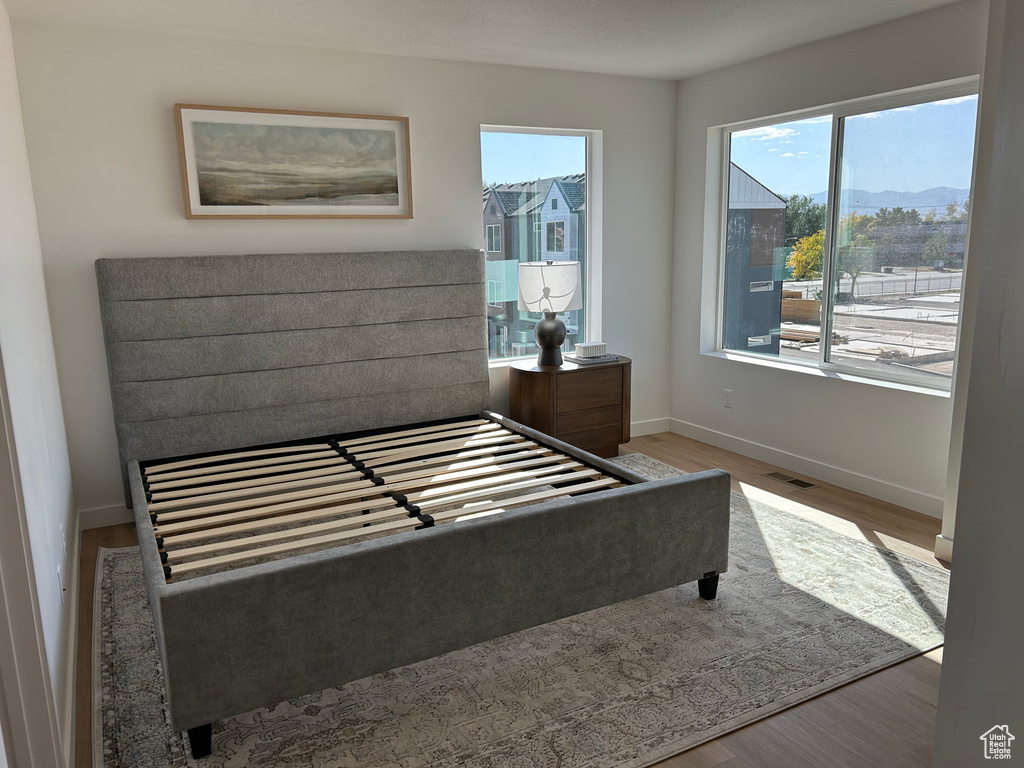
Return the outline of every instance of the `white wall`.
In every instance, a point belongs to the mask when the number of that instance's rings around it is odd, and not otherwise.
[[[15,21],[14,30],[19,75],[78,507],[88,510],[122,503],[93,268],[94,259],[105,257],[414,248],[482,247],[479,141],[480,124],[518,125],[604,131],[604,337],[611,348],[634,358],[633,416],[636,421],[667,418],[669,277],[671,267],[675,86],[671,82],[403,58],[230,40],[67,27]],[[172,104],[176,102],[399,115],[409,116],[415,218],[410,221],[186,221],[183,216]],[[494,377],[499,408],[505,387],[502,369]]]
[[[993,0],[981,108],[977,209],[971,233],[972,258],[979,269],[971,268],[969,289],[976,300],[972,350],[966,406],[949,608],[934,752],[936,768],[962,768],[992,764],[983,757],[980,736],[995,725],[1007,725],[1016,738],[1011,748],[1017,762],[1024,753],[1024,669],[1021,659],[1024,618],[1020,566],[1024,527],[1020,478],[1024,444],[1024,306],[1019,293],[1024,282],[1024,225],[1018,207],[1024,191],[1024,61],[1019,54],[1024,43],[1024,5],[1016,0]]]
[[[74,600],[62,600],[56,569],[63,569],[66,585],[73,587],[77,531],[68,456],[43,274],[43,266],[20,106],[10,26],[5,7],[0,3],[0,210],[0,349],[7,395],[21,503],[10,509],[5,501],[0,518],[0,536],[13,537],[21,514],[25,516],[35,577],[36,599],[53,691],[65,717],[71,696],[72,647]],[[33,621],[32,610],[24,610],[14,619],[27,623]],[[65,556],[59,526],[67,530],[69,558]],[[65,737],[70,733],[70,722],[63,722]]]
[[[674,430],[934,515],[941,516],[951,417],[951,399],[700,355],[702,309],[713,305],[715,270],[704,255],[705,193],[709,127],[797,110],[980,73],[984,57],[986,5],[982,0],[970,0],[685,80],[678,85],[676,226],[672,313],[672,413]],[[733,389],[733,408],[722,408],[722,391]]]

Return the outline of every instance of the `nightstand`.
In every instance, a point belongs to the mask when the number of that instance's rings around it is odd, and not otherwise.
[[[509,370],[510,400],[510,417],[514,420],[602,457],[615,457],[618,453],[618,446],[630,440],[630,389],[631,359],[619,355],[618,361],[585,365],[566,362],[559,368],[539,368],[535,359],[513,362]]]

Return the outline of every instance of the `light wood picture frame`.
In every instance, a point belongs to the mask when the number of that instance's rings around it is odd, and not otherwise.
[[[175,104],[175,109],[186,219],[250,219],[337,218],[412,219],[409,119],[405,117],[300,111],[185,104]]]

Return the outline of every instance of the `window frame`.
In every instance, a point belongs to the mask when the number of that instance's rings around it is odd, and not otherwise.
[[[567,220],[558,219],[545,222],[546,226],[545,233],[545,253],[557,253],[562,254],[566,253],[565,244],[567,224]],[[551,243],[558,243],[557,230],[557,225],[561,224],[561,249],[554,249],[549,247]]]
[[[789,370],[820,374],[830,377],[947,396],[952,390],[952,378],[945,380],[896,371],[878,371],[827,360],[830,345],[819,343],[818,361],[768,357],[743,350],[725,349],[724,344],[724,306],[731,134],[736,132],[830,115],[832,119],[829,160],[827,209],[822,272],[821,339],[832,339],[834,295],[831,289],[834,265],[833,243],[841,188],[843,121],[851,116],[963,96],[979,95],[980,77],[972,76],[892,92],[716,126],[708,129],[708,169],[706,188],[704,255],[706,288],[708,266],[712,267],[714,305],[710,312],[702,306],[701,354],[739,360]],[[964,271],[968,265],[971,217],[969,212],[964,257]],[[958,320],[954,362],[959,357],[962,316]],[[974,162],[976,166],[978,134],[975,130]],[[971,196],[975,190],[972,172]],[[711,162],[717,153],[719,163]]]
[[[480,133],[514,133],[582,137],[586,139],[586,170],[587,184],[585,240],[586,245],[585,298],[584,312],[586,338],[579,341],[592,341],[602,339],[603,294],[603,131],[598,129],[571,129],[536,127],[495,124],[481,124]],[[535,353],[524,355],[489,359],[489,367],[494,368],[506,367],[513,362],[536,357]],[[542,245],[546,245],[546,231],[541,230]],[[542,260],[544,252],[538,252],[537,257]]]
[[[501,224],[486,224],[485,242],[487,253],[502,253]],[[497,230],[497,250],[491,250],[491,229]]]

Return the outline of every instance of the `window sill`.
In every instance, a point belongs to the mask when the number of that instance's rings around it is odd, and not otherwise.
[[[721,350],[701,351],[704,356],[734,361],[824,378],[828,378],[855,383],[864,384],[913,393],[934,396],[947,399],[951,397],[951,386],[917,384],[895,379],[858,374],[846,369],[822,368],[816,365],[786,362],[735,352],[729,352]]]
[[[515,357],[511,357],[489,360],[488,365],[489,369],[503,368],[507,368],[510,364],[524,360],[536,358],[536,354],[532,354]]]

